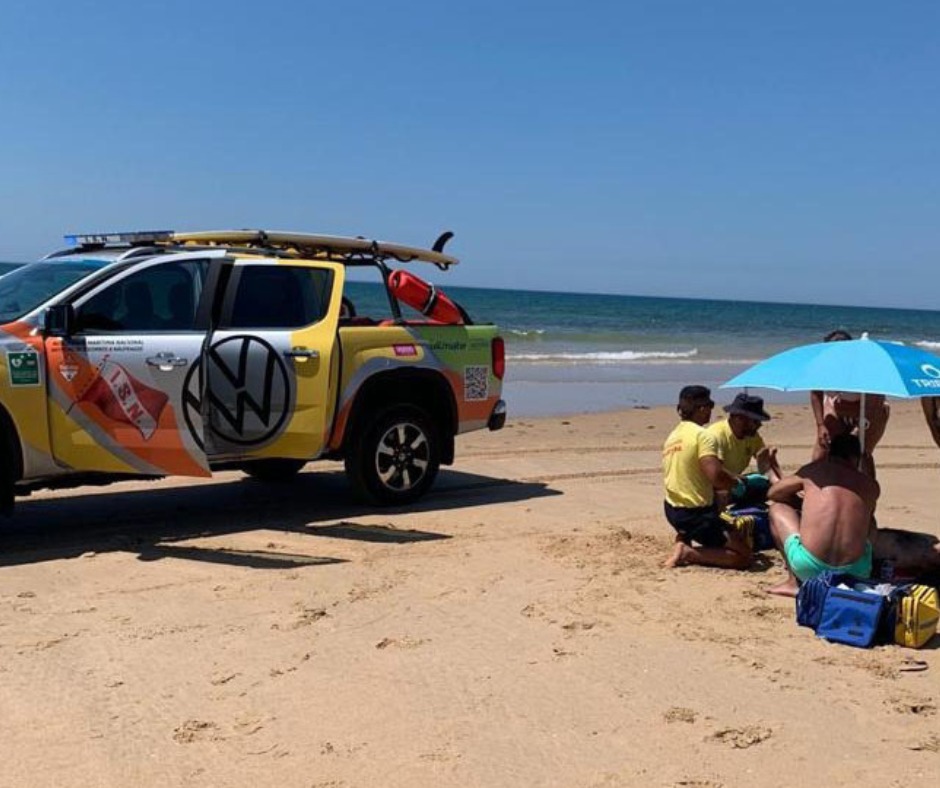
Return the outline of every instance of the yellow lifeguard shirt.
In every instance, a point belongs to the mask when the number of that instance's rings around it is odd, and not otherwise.
[[[710,506],[714,499],[714,492],[710,482],[702,470],[699,461],[701,457],[718,456],[718,450],[714,436],[705,429],[692,421],[681,421],[664,442],[662,462],[666,501],[673,506],[684,508],[696,508]]]
[[[741,475],[749,465],[751,460],[765,445],[763,440],[759,434],[752,437],[740,439],[733,434],[729,421],[725,419],[710,425],[705,429],[715,438],[717,446],[717,455],[726,470],[733,475]]]

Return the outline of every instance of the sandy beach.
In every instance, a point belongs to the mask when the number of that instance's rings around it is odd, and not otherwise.
[[[922,652],[892,646],[863,650],[828,644],[795,625],[792,602],[764,593],[783,577],[779,559],[771,554],[746,573],[699,568],[661,569],[673,537],[661,514],[660,445],[676,417],[669,407],[577,416],[511,419],[503,433],[461,436],[456,465],[444,471],[434,492],[410,511],[366,509],[352,500],[339,465],[314,462],[294,483],[269,487],[232,472],[206,481],[170,480],[39,494],[19,502],[15,519],[0,524],[0,760],[1,786],[560,786],[779,786],[799,784],[909,786],[934,784],[940,773],[940,637]],[[940,451],[931,442],[916,403],[897,402],[878,458],[882,493],[880,524],[940,534]],[[808,459],[812,420],[806,406],[774,406],[764,439],[777,445],[786,470]]]

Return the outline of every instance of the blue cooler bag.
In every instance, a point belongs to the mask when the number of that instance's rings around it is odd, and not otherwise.
[[[833,586],[829,588],[822,607],[820,619],[815,631],[817,635],[830,641],[865,648],[871,647],[875,642],[887,604],[887,597],[879,594],[841,588]]]
[[[815,578],[805,581],[798,592],[796,604],[797,621],[800,625],[812,628],[818,636],[830,641],[867,649],[877,642],[884,642],[885,623],[895,596],[856,590],[864,582],[850,575],[827,572]]]

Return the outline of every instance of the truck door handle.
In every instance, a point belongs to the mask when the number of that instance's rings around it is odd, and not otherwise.
[[[188,360],[177,356],[171,352],[162,352],[146,359],[146,363],[151,366],[157,367],[162,370],[168,371],[174,368],[184,367],[188,364]]]
[[[291,358],[300,361],[305,361],[319,358],[319,351],[298,346],[285,351],[284,352],[285,357]]]

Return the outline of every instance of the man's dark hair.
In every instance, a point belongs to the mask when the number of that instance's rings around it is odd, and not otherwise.
[[[850,461],[857,462],[861,456],[861,447],[859,439],[857,435],[849,433],[845,433],[836,436],[831,439],[829,454],[830,458],[836,458]]]
[[[691,418],[696,408],[702,405],[713,405],[710,388],[700,385],[690,385],[682,388],[679,395],[679,400],[677,409],[681,418],[685,420]]]
[[[823,337],[823,342],[852,340],[851,334],[842,328],[831,331]]]

